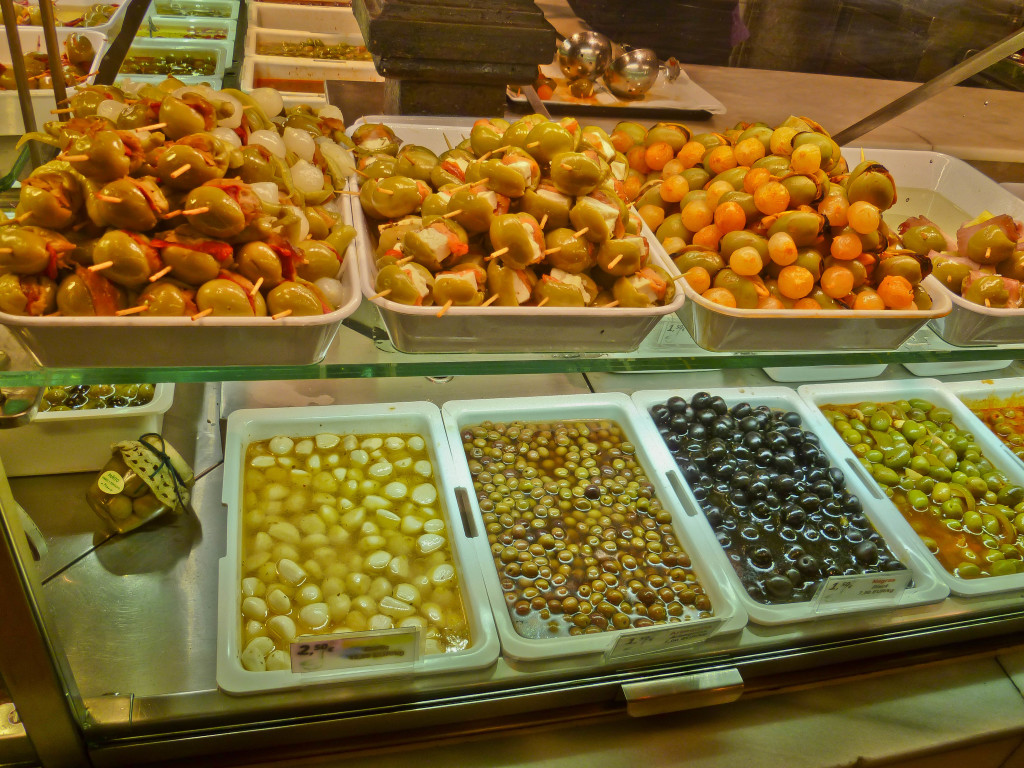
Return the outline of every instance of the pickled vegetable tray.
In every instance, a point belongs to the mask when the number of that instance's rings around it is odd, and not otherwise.
[[[832,440],[840,436],[820,409],[826,405],[855,406],[864,403],[890,403],[920,399],[943,411],[958,433],[970,433],[983,456],[1013,485],[1024,486],[1024,465],[1010,455],[996,436],[941,382],[931,379],[805,385],[799,388],[798,393],[815,407],[808,426],[820,435],[829,435]],[[951,547],[978,547],[978,534],[972,534],[970,543],[956,526],[948,526],[976,510],[972,492],[956,488],[957,482],[948,483],[951,499],[954,492],[962,499],[960,517],[953,510],[936,521],[929,515],[930,505],[937,504],[938,494],[929,502],[926,493],[917,499],[925,504],[922,513],[915,515],[915,525],[922,526],[920,535],[881,486],[886,474],[885,487],[894,490],[892,479],[904,476],[888,467],[892,464],[906,474],[894,456],[873,478],[858,459],[858,455],[847,442],[841,450],[850,461],[843,464],[857,471],[872,496],[871,504],[890,507],[895,528],[923,556],[929,558],[935,570],[954,595],[971,596],[1024,590],[1024,572],[966,578],[942,565],[922,538],[928,532],[950,563],[964,556],[946,551]],[[1019,539],[1012,521],[1003,521],[998,537],[1012,534]],[[870,423],[871,434],[883,432],[877,424]],[[910,504],[910,495],[921,491],[917,487],[905,493]],[[945,444],[935,450],[942,454],[949,446]],[[962,461],[954,455],[950,460],[960,466]],[[875,467],[884,466],[869,457]],[[993,509],[988,506],[980,509],[978,513]],[[924,437],[912,440],[916,446]],[[916,433],[905,439],[909,444]],[[869,416],[864,416],[863,421],[870,422]],[[930,466],[937,466],[929,459]]]
[[[678,311],[683,305],[683,291],[676,290],[674,298],[663,305],[647,308],[615,307],[604,309],[598,307],[454,306],[441,317],[436,317],[437,307],[407,305],[376,296],[374,250],[367,220],[357,199],[351,198],[349,212],[358,231],[357,241],[362,291],[378,308],[395,347],[404,352],[515,352],[538,351],[575,352],[609,352],[635,349],[655,327],[662,316]],[[451,124],[451,118],[404,118],[391,116],[367,116],[350,126],[349,133],[363,123],[386,123],[403,142],[422,145],[440,154],[446,149],[445,137],[454,144],[469,135],[473,122]],[[650,246],[651,259],[674,277],[679,273],[650,229],[644,224],[643,233]]]
[[[464,453],[463,430],[484,423],[549,423],[612,422],[622,431],[618,440],[628,441],[632,447],[622,449],[634,458],[671,521],[670,537],[657,536],[663,548],[645,553],[646,544],[639,549],[622,544],[622,537],[605,539],[601,550],[613,560],[620,558],[624,568],[637,567],[632,579],[662,579],[660,589],[667,586],[664,578],[648,573],[659,569],[663,560],[655,551],[663,553],[666,572],[693,568],[685,583],[710,599],[712,616],[693,616],[690,604],[686,618],[659,627],[620,612],[609,617],[597,610],[594,615],[604,617],[603,625],[589,618],[589,605],[569,608],[567,600],[575,600],[571,580],[564,585],[566,596],[546,620],[528,590],[515,602],[503,581],[512,582],[507,570],[500,575],[495,566],[495,553],[489,540],[493,526],[485,521],[478,497],[480,492],[465,456],[455,456],[455,481],[468,491],[475,526],[481,533],[473,540],[505,655],[538,668],[587,665],[618,664],[637,658],[628,652],[632,637],[638,646],[651,648],[651,657],[679,656],[692,652],[693,644],[714,636],[737,632],[745,626],[748,617],[729,586],[729,580],[718,559],[705,557],[708,549],[717,545],[699,522],[680,513],[674,496],[666,484],[650,445],[650,435],[628,396],[614,393],[571,397],[560,396],[448,402],[442,410],[453,454]],[[663,600],[652,591],[657,582],[629,586],[629,592],[637,592],[636,600],[654,605]],[[513,610],[517,616],[540,623],[540,630],[549,636],[535,637],[520,632],[512,617]],[[557,536],[559,521],[536,517],[532,532]],[[661,646],[656,639],[642,640],[673,629],[695,634]],[[512,551],[524,551],[531,536],[512,527],[508,535],[515,539]],[[598,516],[582,511],[580,496],[574,513],[582,517],[575,530],[598,522]],[[614,440],[603,440],[599,463],[610,468],[613,462],[605,451]],[[684,562],[667,560],[675,545],[682,547]],[[627,592],[626,579],[611,578],[610,583]],[[560,631],[554,635],[543,629],[545,621]],[[566,635],[563,627],[574,625],[579,629]],[[569,475],[569,481],[579,484],[579,475]],[[559,553],[559,563],[569,553],[568,548]],[[647,527],[647,535],[655,538],[653,527]],[[500,562],[510,563],[502,551]],[[699,582],[699,588],[692,583],[693,574]],[[558,595],[560,587],[551,590],[551,595]],[[534,593],[544,588],[538,581]],[[595,500],[592,510],[602,509]],[[534,575],[522,572],[527,581]],[[537,540],[531,547],[544,546]]]
[[[226,556],[219,563],[217,681],[222,690],[235,695],[303,687],[314,684],[348,682],[384,676],[412,676],[442,673],[453,675],[490,666],[498,657],[499,645],[478,572],[476,559],[460,518],[450,456],[438,408],[430,403],[391,404],[291,408],[236,411],[228,418],[223,499],[228,508]],[[412,663],[382,664],[304,672],[276,669],[254,671],[243,666],[241,659],[247,641],[243,640],[241,579],[254,573],[244,568],[243,548],[246,544],[242,519],[248,519],[253,505],[242,498],[251,467],[247,461],[247,445],[276,437],[313,438],[313,436],[381,435],[419,435],[424,443],[418,455],[426,455],[433,471],[426,479],[436,490],[434,503],[444,524],[439,533],[447,541],[470,636],[468,648],[424,654]],[[366,539],[366,529],[355,525],[347,555],[344,544],[331,544],[340,564],[350,553],[362,561],[362,556],[381,557],[387,546],[355,555],[356,538]],[[306,454],[297,448],[288,449],[286,460],[301,461],[303,470],[312,469],[307,460],[308,456],[343,452],[343,444],[320,452],[323,442]],[[374,574],[398,582],[416,580],[396,569],[379,568]],[[350,588],[343,594],[353,599],[366,594],[365,587],[350,579]],[[407,555],[411,562],[416,556],[415,549]],[[310,575],[310,584],[322,582]],[[366,518],[375,526],[372,512]],[[337,543],[341,534],[331,533]],[[320,534],[320,541],[327,542],[327,537]],[[369,569],[377,567],[367,559]]]
[[[541,101],[550,112],[590,115],[625,116],[632,113],[653,115],[657,114],[693,120],[706,119],[714,114],[725,114],[726,108],[720,101],[690,79],[684,69],[676,80],[668,82],[662,73],[651,89],[640,98],[631,100],[620,99],[611,93],[601,80],[596,81],[593,95],[585,98],[574,97],[569,90],[568,83],[557,62],[538,67],[542,75],[553,79],[557,86],[552,96]],[[514,104],[528,106],[528,99],[515,86],[508,86],[507,97]]]
[[[816,603],[812,594],[802,600],[760,601],[749,594],[731,560],[740,555],[736,568],[742,567],[757,545],[770,548],[773,541],[785,549],[789,546],[775,525],[774,515],[768,518],[756,544],[743,546],[744,553],[728,553],[718,544],[707,551],[729,575],[734,591],[753,622],[769,625],[805,621],[859,611],[898,608],[940,601],[948,595],[949,589],[938,577],[928,558],[922,556],[898,525],[902,521],[885,506],[877,503],[844,458],[843,446],[830,432],[810,430],[814,410],[791,389],[780,387],[715,389],[712,394],[722,397],[730,408],[742,403],[798,414],[802,420],[802,428],[815,432],[832,466],[844,474],[844,487],[862,502],[866,518],[882,536],[885,545],[912,574],[912,583],[894,599],[874,599],[832,603],[824,602]],[[634,403],[649,416],[652,407],[678,396],[690,402],[697,391],[669,390],[636,391],[632,396]],[[679,488],[684,487],[685,482],[663,439],[655,435],[650,440],[660,467],[667,473],[679,476]],[[687,486],[680,496],[688,515],[708,526],[708,536],[715,536],[691,486]],[[817,547],[827,552],[828,539],[808,531],[796,531],[793,544],[803,543],[809,551]],[[807,566],[809,583],[819,579],[821,564],[814,562]],[[767,573],[771,566],[762,565],[754,566],[754,572]],[[852,548],[856,545],[840,539],[834,546]],[[745,541],[739,531],[731,531],[732,538]],[[855,531],[857,539],[868,534]],[[837,530],[845,536],[844,525]],[[777,562],[773,566],[781,569],[783,565]]]

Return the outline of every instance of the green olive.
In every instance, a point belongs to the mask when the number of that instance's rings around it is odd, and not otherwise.
[[[697,140],[686,126],[680,123],[658,122],[647,131],[644,142],[648,146],[660,142],[667,142],[672,148],[673,154],[677,154],[684,144],[692,139]]]
[[[241,233],[249,223],[249,218],[237,199],[223,189],[215,186],[201,186],[192,190],[186,198],[184,205],[187,210],[206,209],[201,213],[189,216],[189,224],[202,233],[218,239],[228,239]]]
[[[464,228],[467,233],[478,234],[488,230],[495,215],[495,207],[498,202],[496,193],[478,185],[470,187],[464,187],[455,192],[451,197],[444,212],[452,214],[451,218]]]
[[[576,152],[566,152],[555,155],[551,161],[551,179],[556,189],[564,194],[573,196],[586,195],[596,189],[607,172],[607,166],[602,167],[599,158]]]
[[[394,156],[398,153],[400,142],[390,127],[383,124],[366,123],[356,127],[352,134],[352,139],[355,145],[356,152],[360,154],[382,154]]]
[[[91,218],[95,221],[109,227],[144,232],[154,229],[160,220],[159,215],[167,212],[169,207],[166,198],[153,177],[132,178],[126,177],[109,182],[98,191],[102,197],[97,196],[88,198],[86,202]]]
[[[197,292],[195,302],[200,312],[212,308],[212,316],[242,317],[265,316],[267,312],[266,304],[261,293],[257,292],[252,294],[235,281],[223,278],[217,278],[201,285]]]
[[[551,252],[547,254],[547,261],[552,267],[574,274],[583,272],[591,268],[596,262],[594,254],[594,245],[584,238],[573,238],[573,230],[564,227],[554,229],[548,232],[545,237],[546,250]]]
[[[476,306],[482,303],[484,295],[480,288],[476,271],[471,269],[462,269],[435,274],[433,292],[434,302],[439,305],[445,304],[449,302],[456,306]]]
[[[1024,281],[1024,251],[1015,251],[1010,258],[1000,262],[997,266],[997,272],[1002,275],[1011,279],[1019,281]]]
[[[865,201],[870,203],[882,211],[886,210],[892,206],[896,198],[896,191],[895,184],[891,175],[882,165],[871,161],[863,161],[851,171],[846,182],[847,198],[850,203]]]
[[[132,158],[121,136],[110,130],[102,130],[94,135],[86,135],[76,138],[65,151],[68,156],[76,158],[69,161],[72,168],[87,177],[100,183],[108,182],[126,176],[133,168]]]
[[[527,142],[527,138],[531,131],[537,126],[543,123],[549,122],[547,118],[538,114],[531,114],[522,117],[510,125],[503,135],[501,143],[504,146],[516,146],[522,148]]]
[[[275,315],[289,310],[293,316],[312,316],[324,314],[324,307],[318,295],[311,285],[293,281],[284,281],[269,291],[266,299],[268,314]]]
[[[673,213],[665,217],[662,223],[658,228],[656,234],[658,240],[663,244],[669,238],[677,238],[683,241],[684,245],[692,240],[693,234],[683,225],[681,214],[677,213]]]
[[[691,245],[683,249],[673,260],[675,265],[680,272],[684,274],[693,267],[702,267],[708,272],[710,277],[714,278],[716,274],[726,266],[724,259],[718,252],[701,246]]]
[[[183,98],[178,98],[169,94],[162,99],[158,115],[158,121],[166,124],[161,130],[167,137],[173,140],[180,139],[188,135],[202,132],[213,127],[213,108],[208,101],[194,93],[186,93]],[[208,106],[210,117],[205,117],[204,113],[199,110]]]
[[[614,236],[617,226],[624,222],[625,212],[623,204],[617,197],[599,191],[590,196],[578,198],[576,203],[570,210],[570,221],[577,230],[587,229],[584,235],[589,241],[600,243]]]
[[[758,293],[756,287],[750,279],[737,274],[731,269],[726,267],[718,271],[713,280],[713,287],[727,288],[736,298],[737,307],[741,309],[749,309],[756,308],[758,301]]]
[[[963,291],[963,297],[970,302],[981,305],[1000,308],[1006,306],[1009,299],[1009,292],[1001,275],[983,275],[973,280]]]
[[[907,229],[902,235],[903,246],[924,257],[931,251],[943,251],[946,247],[946,240],[938,228],[932,225],[920,225]]]
[[[500,118],[491,119],[480,119],[475,122],[470,133],[470,142],[474,153],[479,156],[495,150],[502,146],[503,133],[509,128],[509,122]]]
[[[195,306],[182,288],[170,281],[161,280],[147,286],[140,294],[137,303],[149,306],[142,314],[152,316],[184,316],[195,312]]]
[[[76,178],[69,172],[43,166],[22,182],[16,214],[24,223],[54,229],[62,229],[70,225],[74,220],[83,203],[82,191]]]
[[[300,262],[296,269],[298,276],[307,281],[313,282],[322,277],[337,278],[342,263],[338,253],[331,245],[325,242],[308,239],[298,243],[296,247],[301,253],[304,263]]]
[[[96,264],[112,262],[111,266],[103,270],[103,276],[112,282],[130,289],[146,285],[150,275],[160,264],[156,251],[149,243],[148,238],[138,233],[115,230],[110,230],[99,239],[93,250],[93,258]]]
[[[536,276],[530,268],[516,270],[502,264],[499,259],[493,259],[487,265],[487,283],[489,294],[498,294],[497,304],[501,306],[519,306],[526,303],[531,299],[533,288],[537,281]]]
[[[190,190],[212,179],[222,178],[225,174],[231,154],[231,148],[217,137],[207,133],[200,133],[183,138],[174,144],[166,145],[160,149],[155,166],[155,173],[165,185],[178,190]]]
[[[64,43],[64,48],[69,62],[73,65],[86,66],[90,66],[96,54],[95,48],[92,43],[91,39],[79,33],[72,33],[65,38]]]
[[[374,254],[379,257],[391,250],[396,249],[401,246],[403,238],[407,232],[420,230],[423,226],[422,219],[418,217],[408,217],[380,231],[378,246]]]
[[[546,228],[550,230],[569,226],[570,222],[569,213],[573,202],[571,197],[561,192],[552,185],[542,183],[536,190],[530,189],[525,191],[524,195],[518,200],[518,210],[531,215],[539,221],[547,217]]]
[[[972,233],[968,240],[965,255],[977,263],[987,266],[996,265],[1009,259],[1013,256],[1016,243],[1016,237],[1012,238],[1008,237],[1004,229],[997,224],[990,224]]]
[[[766,238],[748,230],[735,230],[725,234],[721,239],[719,249],[722,259],[727,261],[733,252],[742,247],[753,247],[761,256],[765,263],[769,263],[768,243]]]
[[[459,257],[468,251],[468,236],[465,229],[455,221],[442,218],[424,218],[422,229],[407,231],[402,240],[403,251],[407,255],[413,257],[416,262],[433,272],[439,271],[445,262],[450,260],[452,256]]]
[[[54,312],[56,305],[57,284],[45,275],[20,276],[13,274],[0,275],[0,311],[16,315],[40,316]]]
[[[409,305],[429,305],[433,303],[432,291],[434,284],[434,277],[432,273],[420,264],[410,263],[402,266],[392,265],[383,267],[378,273],[375,280],[375,290],[379,293],[388,290],[387,300]]]
[[[490,241],[496,252],[501,252],[500,258],[503,264],[514,269],[520,269],[543,260],[544,236],[536,220],[528,214],[519,213],[517,214],[505,214],[494,217],[489,228]]]
[[[769,228],[768,233],[769,238],[780,232],[786,232],[791,236],[798,247],[812,245],[821,234],[825,221],[824,217],[814,212],[808,211],[788,211],[779,215]]]
[[[648,247],[645,239],[639,236],[628,236],[620,239],[612,238],[600,244],[596,255],[597,265],[606,273],[617,276],[631,276],[646,264],[648,257]]]
[[[474,156],[465,150],[456,148],[445,152],[440,155],[437,164],[431,169],[430,181],[433,186],[438,189],[446,184],[463,184],[466,180],[466,170],[475,160]]]
[[[262,277],[263,283],[268,289],[276,287],[284,280],[282,262],[276,251],[266,242],[254,241],[242,245],[237,251],[237,269],[240,274],[254,283]]]
[[[957,293],[961,293],[964,280],[968,277],[971,271],[971,267],[965,263],[944,257],[935,257],[933,261],[933,275],[947,287]]]
[[[873,280],[877,285],[886,277],[892,275],[903,277],[913,285],[918,284],[923,278],[921,264],[914,256],[897,254],[889,255],[883,254],[883,258],[876,264]]]
[[[431,180],[431,171],[438,163],[438,157],[431,149],[417,145],[407,144],[400,149],[396,157],[395,174],[427,182]]]
[[[25,275],[40,273],[47,269],[51,260],[51,249],[58,251],[70,251],[73,246],[57,233],[40,227],[28,226],[8,226],[0,228],[0,273],[11,273]]]
[[[397,175],[379,180],[371,192],[371,203],[374,209],[379,212],[386,218],[395,219],[414,213],[419,210],[423,199],[429,191],[422,183],[407,177]]]

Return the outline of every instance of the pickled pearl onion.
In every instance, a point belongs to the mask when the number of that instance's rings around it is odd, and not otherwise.
[[[324,174],[319,168],[305,160],[299,159],[291,168],[292,181],[297,189],[304,194],[313,194],[320,191],[323,187],[324,183]]]
[[[251,190],[264,202],[275,205],[279,204],[279,190],[277,184],[272,182],[256,182],[249,185]]]
[[[121,112],[127,109],[128,105],[118,101],[109,99],[101,102],[97,107],[96,114],[101,117],[107,118],[113,122],[116,121]]]
[[[293,152],[301,159],[308,162],[312,161],[316,148],[316,143],[313,138],[307,131],[289,126],[284,128],[282,137],[287,150]]]
[[[284,158],[286,154],[286,148],[283,140],[279,134],[273,130],[263,129],[252,132],[249,137],[248,144],[251,145],[255,144],[263,146],[277,157]]]
[[[240,138],[236,132],[228,127],[219,126],[210,131],[210,133],[231,146],[237,148],[243,146]]]
[[[326,302],[334,309],[340,306],[344,301],[344,289],[342,283],[338,279],[325,277],[322,277],[313,282]]]
[[[249,96],[257,103],[268,118],[272,118],[280,114],[284,108],[283,100],[279,92],[272,88],[258,88],[249,92]]]

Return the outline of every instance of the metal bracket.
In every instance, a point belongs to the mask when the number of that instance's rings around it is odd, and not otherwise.
[[[104,726],[117,725],[130,725],[132,717],[133,694],[122,694],[115,693],[96,697],[86,698],[84,702],[89,724],[100,724]]]
[[[729,668],[700,673],[622,684],[622,693],[626,700],[627,713],[633,717],[642,717],[729,703],[738,700],[744,692],[744,682],[738,668]]]

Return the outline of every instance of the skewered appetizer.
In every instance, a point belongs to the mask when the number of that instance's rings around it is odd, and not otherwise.
[[[342,222],[332,202],[354,166],[340,113],[334,108],[283,108],[279,94],[268,89],[247,94],[231,89],[218,91],[169,79],[158,87],[144,85],[134,94],[112,86],[82,87],[70,99],[68,122],[46,124],[46,132],[30,134],[21,139],[42,141],[62,150],[56,159],[36,169],[23,184],[15,217],[0,228],[0,310],[19,315],[98,315],[274,317],[317,315],[331,312],[341,303],[342,287],[338,279],[346,249],[356,232]]]
[[[439,155],[422,146],[404,144],[387,125],[360,125],[352,135],[360,179],[359,202],[367,218],[377,223],[375,295],[407,305],[440,305],[439,316],[453,306],[648,307],[670,303],[676,290],[670,273],[652,261],[640,216],[627,208],[623,186],[627,165],[597,128],[582,128],[573,117],[554,122],[539,115],[529,115],[511,124],[501,119],[477,120],[466,140]]]
[[[65,83],[70,86],[85,80],[90,74],[90,68],[95,57],[96,52],[91,40],[77,32],[67,36],[63,42],[64,51],[61,56],[60,68]],[[22,55],[30,89],[52,90],[52,81],[51,74],[52,66],[46,51],[31,51]],[[0,90],[17,90],[13,67],[7,63],[0,63]]]
[[[881,215],[896,199],[896,185],[885,167],[866,159],[850,171],[836,144],[820,125],[807,118],[791,117],[774,129],[763,123],[740,123],[731,131],[693,135],[685,126],[661,122],[648,130],[636,123],[621,122],[607,139],[594,131],[586,135],[594,151],[625,153],[628,168],[623,184],[627,193],[696,293],[715,304],[738,309],[857,310],[907,310],[931,308],[931,299],[920,283],[931,271],[931,262],[900,246],[899,237],[886,226]]]
[[[916,254],[930,259],[935,277],[948,288],[972,303],[991,308],[1020,308],[1024,302],[1021,292],[1021,282],[1024,278],[1024,223],[1007,214],[995,215],[985,212],[959,229],[952,239],[926,217],[920,216],[908,219],[898,227],[904,246]]]

